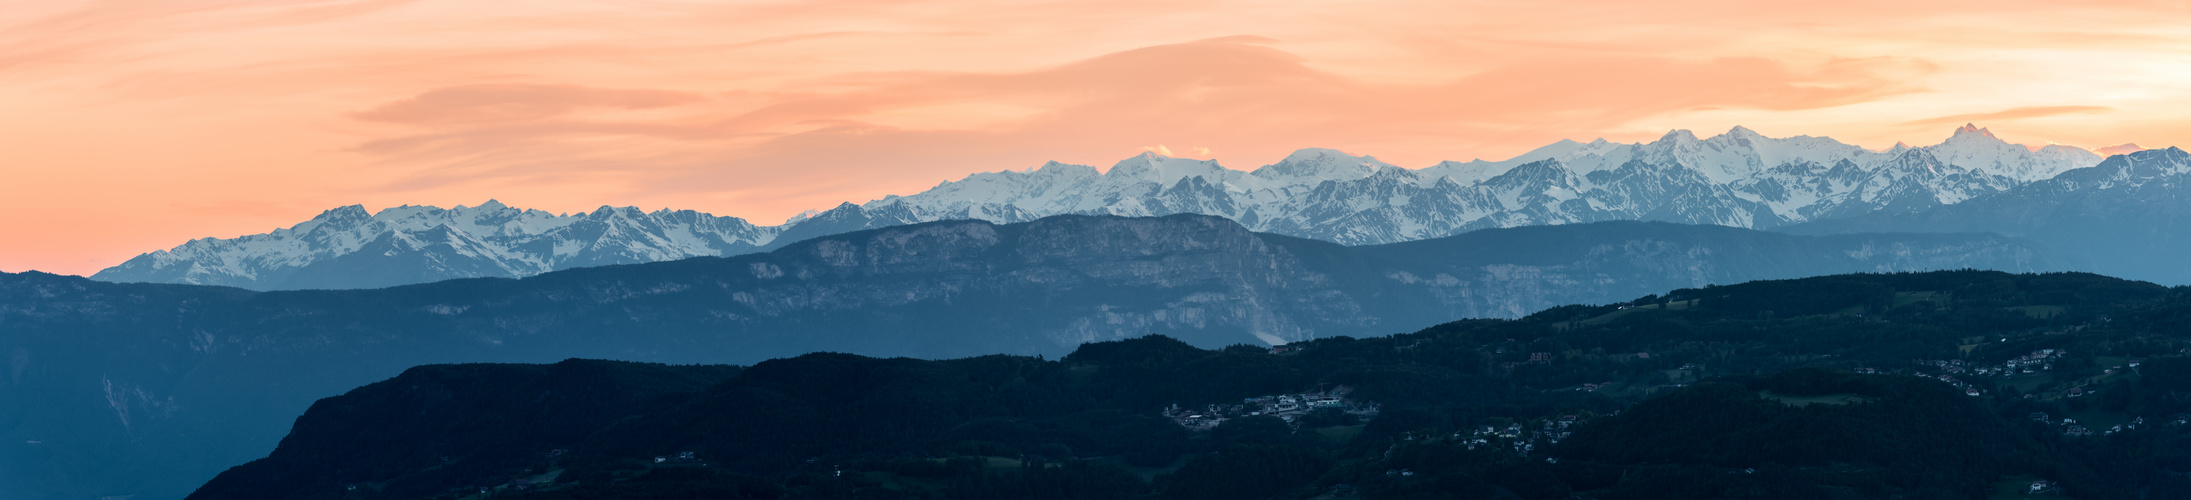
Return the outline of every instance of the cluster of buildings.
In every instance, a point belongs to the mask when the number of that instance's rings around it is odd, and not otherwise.
[[[1530,364],[1543,365],[1550,364],[1555,360],[1555,355],[1550,352],[1531,352],[1527,362],[1502,362],[1499,366],[1503,374],[1510,374],[1518,367],[1525,364]],[[1498,347],[1495,353],[1503,354],[1506,350],[1502,347]]]
[[[2000,365],[1982,368],[1979,374],[1986,375],[2005,376],[2013,374],[2027,374],[2047,371],[2051,371],[2055,362],[2067,355],[2067,350],[2051,349],[2040,349],[2019,357],[2005,361]]]
[[[1228,419],[1252,416],[1275,416],[1299,428],[1301,417],[1311,412],[1323,409],[1335,409],[1365,421],[1373,418],[1381,412],[1382,404],[1355,401],[1347,397],[1354,390],[1349,386],[1340,386],[1327,392],[1272,395],[1246,398],[1239,404],[1212,404],[1197,408],[1172,405],[1163,410],[1163,415],[1185,428],[1196,431],[1212,430]]]
[[[2095,431],[2072,418],[2064,418],[2057,421],[2052,419],[2050,415],[2044,412],[2034,412],[2028,415],[2030,420],[2051,426],[2061,426],[2063,435],[2070,437],[2081,437],[2094,435]],[[2111,435],[2122,432],[2131,431],[2149,426],[2143,417],[2136,417],[2127,424],[2115,425],[2106,430],[2097,433],[2103,435]],[[2183,423],[2184,419],[2178,419],[2177,423]]]
[[[1998,365],[1973,368],[1973,373],[1981,375],[1996,376],[2009,376],[2019,374],[2028,374],[2051,371],[2055,362],[2067,355],[2067,351],[2058,349],[2040,349],[2013,359],[2009,359]]]
[[[2041,349],[1992,365],[1982,365],[1961,360],[1918,360],[1917,365],[1927,367],[1948,375],[1964,374],[1999,377],[2046,372],[2052,370],[2054,363],[2067,355],[2067,351],[2060,349]],[[1857,373],[1875,373],[1878,371],[1868,368],[1858,368]]]
[[[2039,349],[1995,365],[1982,365],[1961,360],[1920,360],[1915,363],[1922,368],[1913,374],[1920,377],[1934,378],[1964,390],[1966,395],[1979,396],[1983,394],[1981,390],[1955,377],[1959,374],[1995,377],[2003,377],[2052,371],[2055,363],[2067,355],[2067,349]],[[1856,368],[1854,372],[1867,374],[1880,373],[1874,368]],[[2084,395],[2081,389],[2071,388],[2070,398]],[[1925,368],[1939,371],[1940,375],[1933,375],[1923,372]]]
[[[1935,379],[1959,389],[1962,389],[1965,395],[1973,397],[1982,396],[1984,392],[1969,383],[1950,375],[1945,374],[1937,375],[1931,375],[1920,372],[1912,374],[1921,378]]]
[[[1526,456],[1535,449],[1535,444],[1541,442],[1548,445],[1555,444],[1570,437],[1573,432],[1569,429],[1581,421],[1580,415],[1570,414],[1542,420],[1539,426],[1532,428],[1521,423],[1514,423],[1502,428],[1494,426],[1479,426],[1466,435],[1457,432],[1451,437],[1461,441],[1467,449],[1472,450],[1492,446],[1492,439],[1502,440],[1517,453]]]

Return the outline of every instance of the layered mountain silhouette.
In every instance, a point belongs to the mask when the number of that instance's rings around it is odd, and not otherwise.
[[[933,222],[813,238],[766,253],[565,270],[522,279],[470,279],[368,290],[254,292],[230,287],[114,283],[36,273],[0,275],[0,353],[9,357],[6,383],[0,385],[0,497],[67,498],[134,495],[174,499],[222,469],[264,455],[309,402],[425,364],[469,362],[546,362],[575,356],[672,363],[745,363],[818,351],[937,358],[1000,353],[1058,356],[1085,342],[1163,334],[1203,347],[1391,334],[1469,317],[1512,317],[1559,304],[1609,302],[1677,288],[1826,274],[1977,267],[2018,271],[2080,270],[2085,264],[2026,242],[1989,234],[1799,236],[1720,226],[1622,222],[1485,230],[1442,239],[1359,247],[1252,231],[1227,217],[1177,215],[1165,217],[1059,216],[1005,226],[983,221]]]
[[[2169,284],[2191,284],[2191,201],[2191,154],[2174,147],[2116,155],[2095,166],[2069,171],[2054,177],[1960,203],[1912,211],[1884,211],[1842,220],[1822,221],[1785,228],[1789,233],[1812,234],[1875,232],[1991,232],[2033,240],[2057,250],[2088,257],[2099,273]]]

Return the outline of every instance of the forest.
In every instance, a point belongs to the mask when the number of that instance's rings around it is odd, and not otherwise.
[[[937,361],[818,353],[737,367],[572,360],[550,365],[429,365],[315,404],[270,457],[230,469],[196,492],[194,499],[260,498],[611,499],[635,498],[1236,499],[1383,498],[1639,499],[1678,498],[2118,499],[2191,497],[2191,291],[2092,275],[1945,271],[1834,276],[1677,290],[1617,304],[1564,306],[1514,320],[1467,320],[1382,338],[1330,337],[1276,347],[1243,345],[1205,351],[1162,335],[1088,344],[1059,359],[999,355]],[[1234,415],[1205,430],[1183,425],[1166,408],[1217,408],[1272,394],[1338,394],[1375,411]]]

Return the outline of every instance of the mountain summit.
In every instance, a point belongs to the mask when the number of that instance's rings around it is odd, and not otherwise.
[[[1956,130],[1956,134],[1959,135],[1968,133],[1982,135],[1989,138],[1994,138],[1998,140],[1988,129],[1978,127],[1973,123],[1967,123]]]

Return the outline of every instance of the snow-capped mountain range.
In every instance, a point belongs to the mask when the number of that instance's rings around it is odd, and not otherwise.
[[[775,238],[777,227],[758,227],[736,217],[720,217],[688,210],[644,212],[634,208],[603,207],[590,213],[556,214],[538,210],[519,210],[491,200],[477,207],[399,206],[372,213],[357,205],[334,208],[293,227],[230,239],[201,238],[170,249],[144,254],[93,275],[106,281],[183,283],[233,286],[252,289],[370,288],[469,277],[523,277],[559,269],[748,253]]]
[[[1649,143],[1558,142],[1505,161],[1446,162],[1416,171],[1328,149],[1302,149],[1277,163],[1249,171],[1228,170],[1215,162],[1143,154],[1120,162],[1107,171],[1053,162],[1036,169],[975,174],[914,195],[888,197],[861,205],[846,204],[806,219],[794,232],[821,234],[944,219],[978,219],[1009,223],[1060,214],[1160,215],[1194,213],[1229,217],[1259,231],[1352,244],[1379,244],[1438,237],[1484,228],[1623,220],[1649,220],[1763,229],[1887,210],[1910,211],[1959,202],[2099,163],[2099,154],[2059,144],[2035,149],[2002,141],[1985,129],[1966,125],[1941,144],[1874,151],[1822,137],[1768,138],[1741,126],[1705,140],[1679,129]]]
[[[357,206],[337,208],[289,229],[231,239],[201,239],[143,255],[94,275],[94,279],[224,285],[255,289],[362,288],[481,276],[521,277],[566,268],[748,253],[818,236],[936,220],[976,219],[1009,224],[1062,214],[1146,216],[1192,213],[1228,217],[1256,231],[1353,244],[1380,244],[1440,237],[1485,228],[1624,220],[1649,220],[1762,229],[1887,211],[1906,212],[1953,204],[2099,163],[2099,154],[2058,144],[2034,149],[2002,141],[1985,129],[1966,125],[1938,145],[1872,151],[1824,137],[1769,138],[1741,126],[1707,139],[1679,129],[1649,143],[1561,141],[1503,161],[1448,162],[1413,170],[1329,149],[1304,149],[1253,171],[1231,170],[1215,162],[1142,153],[1104,169],[1053,162],[1028,170],[979,173],[914,194],[802,214],[779,226],[757,226],[742,219],[695,212],[604,207],[591,213],[564,215],[512,208],[492,201],[477,207],[394,207],[372,214]]]

